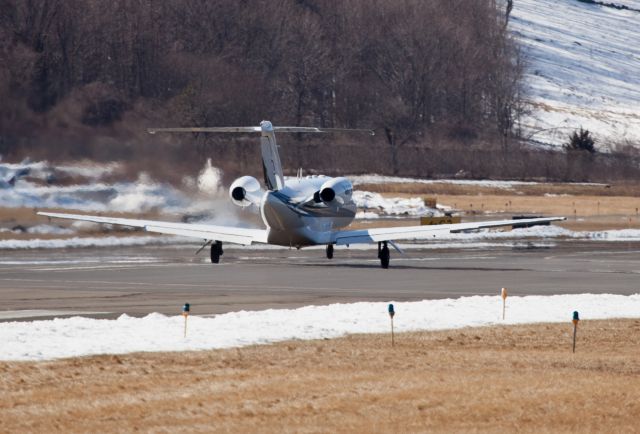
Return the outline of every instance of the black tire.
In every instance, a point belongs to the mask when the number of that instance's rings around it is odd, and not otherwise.
[[[334,250],[333,244],[328,244],[326,247],[326,255],[327,259],[331,259],[333,258]]]
[[[218,241],[217,241],[211,244],[211,256],[210,254],[211,263],[218,264],[220,261],[220,257],[223,253],[222,247],[222,243]]]
[[[380,250],[379,255],[381,266],[384,270],[389,268],[390,258],[390,253],[389,249],[386,245]]]

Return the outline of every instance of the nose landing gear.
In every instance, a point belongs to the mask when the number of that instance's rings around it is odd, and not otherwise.
[[[378,242],[378,257],[380,260],[381,266],[384,270],[389,268],[390,256],[390,252],[386,241],[382,242]]]
[[[220,241],[216,241],[211,244],[211,255],[210,253],[211,262],[215,264],[219,263],[220,259],[221,258],[219,257],[223,255],[222,242]]]

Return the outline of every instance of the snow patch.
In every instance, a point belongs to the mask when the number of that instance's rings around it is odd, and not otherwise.
[[[349,304],[334,304],[326,306],[308,306],[297,309],[267,310],[254,312],[242,311],[208,317],[190,316],[188,338],[183,337],[184,318],[180,316],[167,316],[155,313],[142,318],[133,318],[125,314],[114,320],[106,320],[78,317],[41,321],[0,323],[0,360],[41,360],[102,354],[116,354],[146,351],[176,351],[217,349],[269,343],[297,339],[303,340],[333,338],[356,333],[387,333],[389,326],[386,302],[362,302]],[[394,324],[397,332],[452,329],[503,324],[516,324],[554,322],[566,322],[569,328],[573,310],[578,310],[583,320],[640,317],[640,293],[629,296],[606,294],[579,294],[571,295],[508,297],[506,321],[500,320],[502,301],[501,296],[478,296],[414,302],[394,302],[396,313]]]
[[[582,127],[590,130],[606,151],[608,139],[640,142],[640,33],[639,29],[640,12],[595,5],[573,0],[517,0],[514,4],[509,25],[512,32],[524,48],[528,67],[525,73],[525,84],[533,106],[532,114],[524,119],[525,136],[530,135],[531,139],[559,146],[566,141],[571,132]],[[640,0],[626,0],[625,5],[640,10]],[[606,0],[602,3],[621,3]]]
[[[115,197],[109,201],[107,208],[111,210],[116,210],[122,212],[144,212],[156,209],[161,209],[165,210],[178,207],[185,204],[185,198],[182,193],[165,184],[156,184],[144,173],[139,176],[138,181],[132,185],[119,191]]]
[[[61,235],[65,235],[74,234],[75,232],[74,230],[58,226],[45,224],[38,225],[27,228],[27,233],[32,234],[42,234]]]
[[[473,186],[504,189],[511,189],[517,186],[538,185],[542,183],[525,181],[486,180],[450,179],[427,179],[403,177],[386,176],[375,174],[369,175],[358,175],[348,176],[354,185],[373,184],[413,183],[420,184],[447,184]],[[604,186],[607,184],[597,183],[566,183],[566,185],[589,186]]]
[[[355,216],[356,219],[377,219],[381,217],[378,213],[370,211],[358,211]]]
[[[352,181],[353,185],[374,184],[412,183],[423,184],[450,184],[489,187],[504,189],[509,189],[519,185],[535,185],[539,183],[535,182],[515,181],[481,180],[451,179],[425,179],[405,177],[398,177],[373,174],[369,175],[355,175],[347,177]]]
[[[378,210],[381,214],[395,216],[406,215],[404,216],[443,215],[438,209],[432,208],[426,206],[423,199],[418,197],[412,198],[386,198],[378,193],[363,191],[354,191],[352,197],[357,206],[365,211],[374,210]]]
[[[78,162],[80,163],[56,165],[55,170],[74,176],[82,177],[90,179],[99,179],[105,176],[113,173],[117,170],[121,168],[121,164],[116,162],[101,164],[90,161]]]
[[[213,210],[212,195],[219,195],[223,190],[221,182],[222,178],[221,170],[213,166],[209,160],[199,175],[197,181],[186,180],[187,191],[181,191],[166,183],[155,182],[146,173],[141,173],[135,182],[122,182],[114,183],[94,182],[85,184],[64,186],[56,185],[44,185],[24,180],[16,183],[15,187],[3,189],[0,195],[0,207],[9,208],[19,207],[69,209],[91,212],[144,212],[160,209],[166,213],[181,214],[188,213],[192,214],[209,213]],[[66,171],[87,175],[95,171],[93,180],[116,169],[118,165],[114,165],[61,166],[56,168],[64,167]],[[215,211],[227,212],[232,206],[227,200],[225,204],[215,203]],[[48,167],[48,162],[29,163],[29,167]],[[3,164],[0,168],[5,171],[21,165]]]

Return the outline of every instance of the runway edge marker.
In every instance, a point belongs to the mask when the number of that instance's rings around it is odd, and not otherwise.
[[[393,319],[395,314],[394,305],[389,303],[388,308],[388,313],[390,318],[391,330],[391,336],[392,348],[394,345],[394,326]]]
[[[501,290],[502,304],[502,320],[505,320],[506,300],[507,296],[507,289],[503,287]]]
[[[572,322],[574,327],[573,334],[573,353],[575,353],[576,345],[577,327],[580,320],[578,311],[574,311],[573,313],[573,317]]]
[[[189,303],[185,303],[182,308],[182,314],[184,318],[184,338],[188,337],[187,336],[187,321],[190,310],[190,305]]]

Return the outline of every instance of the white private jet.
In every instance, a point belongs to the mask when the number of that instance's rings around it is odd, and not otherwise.
[[[390,259],[388,244],[401,251],[393,242],[397,240],[424,240],[437,238],[441,235],[479,229],[514,225],[514,220],[507,220],[425,226],[391,227],[368,229],[342,230],[355,219],[356,206],[352,199],[353,185],[346,177],[311,176],[290,178],[284,178],[274,132],[311,133],[321,133],[339,131],[365,131],[373,136],[373,130],[359,130],[327,129],[308,127],[275,127],[268,120],[255,127],[169,128],[150,129],[149,133],[164,132],[244,133],[260,133],[264,175],[264,190],[258,180],[250,176],[244,176],[235,180],[230,187],[229,193],[232,202],[241,207],[252,205],[259,207],[262,219],[266,227],[262,229],[255,229],[209,225],[57,213],[39,212],[43,216],[141,228],[150,232],[203,239],[205,243],[198,252],[211,244],[210,258],[212,263],[218,263],[223,253],[222,242],[246,245],[261,243],[300,248],[305,246],[326,245],[326,258],[333,258],[334,245],[347,245],[363,243],[378,243],[378,255],[382,268],[388,268]],[[566,219],[562,217],[519,219],[516,224],[546,223]]]

